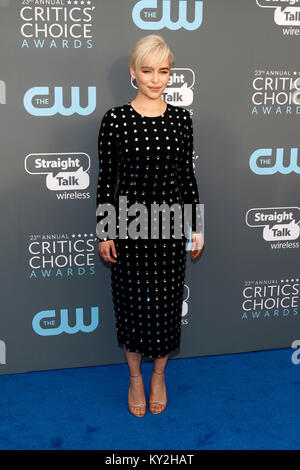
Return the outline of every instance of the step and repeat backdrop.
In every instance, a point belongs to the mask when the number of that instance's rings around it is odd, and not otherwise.
[[[194,161],[201,202],[204,206],[205,248],[196,261],[187,260],[184,301],[182,308],[182,339],[180,351],[169,358],[211,355],[290,347],[299,339],[299,172],[300,67],[299,63],[300,1],[290,0],[0,0],[0,68],[2,261],[0,332],[0,374],[121,363],[127,360],[117,341],[110,283],[110,265],[104,263],[98,254],[96,238],[96,191],[99,167],[97,145],[100,124],[106,109],[126,103],[136,97],[137,89],[129,74],[128,57],[133,44],[143,36],[153,33],[163,35],[176,58],[164,96],[166,102],[189,109],[194,123]]]

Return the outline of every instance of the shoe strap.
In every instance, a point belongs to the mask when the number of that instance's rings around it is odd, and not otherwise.
[[[155,373],[161,375],[165,374],[165,372],[158,372],[154,370],[152,371]]]
[[[146,404],[128,404],[129,407],[146,407]]]
[[[130,375],[130,377],[138,377],[142,374],[137,374],[139,375]]]
[[[153,402],[149,402],[149,405],[156,404],[167,405],[167,402],[151,401]]]

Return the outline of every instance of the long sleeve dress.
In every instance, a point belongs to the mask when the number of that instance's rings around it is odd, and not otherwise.
[[[98,139],[99,170],[96,205],[107,208],[109,203],[114,207],[116,218],[110,218],[112,223],[104,223],[108,212],[96,213],[97,221],[96,233],[98,242],[113,239],[115,244],[117,255],[117,263],[111,263],[111,284],[118,343],[126,346],[127,351],[139,352],[150,358],[162,357],[180,347],[182,308],[186,260],[186,243],[189,238],[184,231],[185,223],[192,232],[203,232],[203,224],[199,204],[199,194],[193,167],[193,124],[188,110],[168,103],[165,113],[155,117],[144,116],[136,111],[129,103],[108,109],[102,119]],[[181,224],[182,230],[181,239],[174,235],[175,213],[171,210],[168,217],[161,213],[150,210],[154,202],[160,205],[165,203],[170,207],[174,204],[190,204],[192,209],[192,219],[188,218]],[[145,212],[131,213],[125,211],[135,204],[142,203]],[[132,236],[137,232],[130,232],[130,224],[138,231],[148,235]],[[158,229],[154,236],[151,230],[151,226]],[[138,229],[135,220],[140,215]],[[164,232],[167,224],[170,228],[170,232]],[[126,201],[126,205],[119,204],[121,200]],[[106,227],[113,229],[106,234]],[[124,231],[124,219],[128,231]]]

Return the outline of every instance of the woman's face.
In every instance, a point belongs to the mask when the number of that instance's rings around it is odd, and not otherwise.
[[[157,66],[151,61],[150,57],[146,57],[142,62],[136,74],[132,68],[131,73],[132,77],[136,79],[139,90],[141,92],[150,98],[157,98],[161,95],[167,84],[169,80],[170,72],[170,67],[168,61],[158,66]]]

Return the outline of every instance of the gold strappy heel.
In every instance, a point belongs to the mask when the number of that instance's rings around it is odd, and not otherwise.
[[[153,414],[159,414],[165,410],[167,406],[167,402],[162,402],[152,401],[150,402],[149,400],[149,411]],[[157,412],[151,411],[150,407],[152,407],[150,406],[154,404],[165,405],[165,406],[162,410]],[[165,372],[157,372],[154,370],[152,371],[155,373],[161,375],[165,374]]]
[[[137,417],[143,417],[146,413],[146,404],[128,404],[128,408],[130,413]],[[138,407],[140,408],[144,407],[145,409],[145,410],[144,414],[136,414],[132,411],[131,411],[130,407]],[[130,377],[138,377],[143,374],[139,374],[137,375],[130,375]]]

